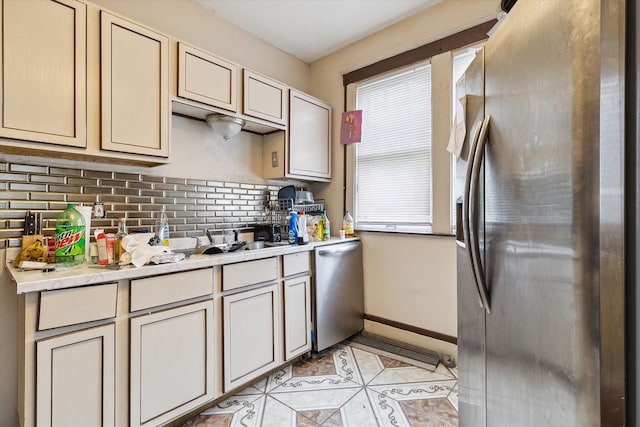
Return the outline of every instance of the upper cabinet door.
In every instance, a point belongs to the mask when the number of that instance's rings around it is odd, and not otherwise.
[[[0,136],[77,147],[86,147],[86,6],[74,0],[30,0],[3,0],[0,15],[2,41],[0,45],[2,62],[1,66],[0,87],[2,106],[2,122],[0,128]]]
[[[178,96],[228,110],[237,113],[237,66],[231,63],[185,44],[178,43],[178,53]]]
[[[290,94],[289,148],[289,174],[296,177],[331,179],[331,106],[317,99],[298,91],[291,89]]]
[[[279,124],[286,125],[287,115],[287,87],[276,81],[246,69],[243,69],[243,114],[270,121]]]
[[[168,37],[105,12],[101,10],[101,84],[102,126],[101,149],[127,153],[169,157],[169,121],[170,117],[169,98],[169,41]]]

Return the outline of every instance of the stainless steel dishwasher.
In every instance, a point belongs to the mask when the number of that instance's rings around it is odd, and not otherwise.
[[[314,334],[313,347],[314,351],[321,351],[355,334],[364,328],[364,302],[362,252],[362,246],[360,240],[354,240],[320,246],[315,249],[314,262],[314,283],[313,328]]]

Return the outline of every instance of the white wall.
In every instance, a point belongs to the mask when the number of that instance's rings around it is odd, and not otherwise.
[[[452,336],[457,336],[455,257],[455,243],[453,237],[446,238],[431,236],[399,235],[383,233],[361,233],[364,246],[365,310],[369,314]],[[310,92],[330,103],[334,107],[333,122],[338,124],[344,107],[343,74],[416,47],[439,39],[495,17],[499,8],[499,0],[446,0],[438,5],[349,46],[312,64]],[[434,181],[445,182],[444,186],[434,188],[434,205],[438,205],[434,220],[434,231],[449,233],[449,158],[445,150],[448,136],[450,95],[449,82],[434,80],[434,101],[447,106],[434,111],[433,155],[434,159]],[[350,178],[343,175],[344,151],[339,142],[339,128],[337,124],[333,130],[332,183],[312,185],[317,197],[327,200],[331,222],[335,230],[340,228],[342,213],[343,187],[351,188]],[[455,355],[455,346],[439,341],[430,340],[417,335],[367,322],[365,328],[390,337],[425,346],[439,352]],[[433,60],[434,67],[444,66],[447,59],[441,55]]]

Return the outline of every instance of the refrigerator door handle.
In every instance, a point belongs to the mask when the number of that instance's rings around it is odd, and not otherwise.
[[[470,220],[470,205],[469,200],[471,188],[472,171],[473,171],[475,155],[477,150],[478,141],[483,122],[484,121],[480,120],[476,124],[472,139],[470,139],[471,145],[468,157],[466,174],[465,179],[465,186],[463,198],[463,210],[462,215],[463,235],[467,254],[472,271],[472,275],[478,296],[478,300],[481,308],[484,308],[483,302],[480,291],[473,257],[471,249]]]
[[[479,229],[478,200],[478,196],[480,173],[484,159],[484,149],[488,136],[488,132],[491,116],[487,115],[483,122],[478,139],[476,152],[475,151],[469,196],[470,222],[469,232],[471,240],[469,241],[475,273],[479,293],[487,314],[490,314],[489,292],[486,284],[484,268],[482,262],[480,251],[478,235]]]

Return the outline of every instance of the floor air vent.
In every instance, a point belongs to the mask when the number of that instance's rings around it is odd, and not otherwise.
[[[351,342],[374,348],[393,354],[398,355],[432,365],[435,369],[440,361],[440,355],[433,351],[420,347],[383,337],[363,331],[361,334],[351,338]],[[443,364],[448,367],[447,361],[443,360]]]

